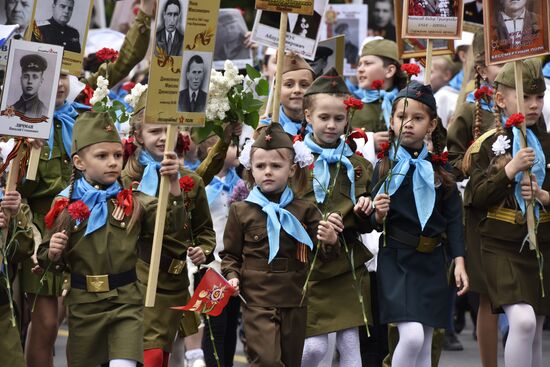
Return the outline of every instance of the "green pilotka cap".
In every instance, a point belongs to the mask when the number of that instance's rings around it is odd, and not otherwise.
[[[398,56],[397,44],[393,41],[384,39],[379,41],[378,39],[369,42],[364,45],[361,52],[361,57],[370,55],[388,58],[397,62],[400,63]]]
[[[345,83],[344,79],[339,75],[336,69],[333,67],[324,74],[318,77],[305,92],[304,97],[310,95],[323,93],[328,94],[351,94]]]
[[[484,30],[479,28],[474,34],[472,45],[473,54],[474,60],[474,64],[477,66],[484,66],[486,61],[485,58]]]
[[[114,142],[121,143],[121,139],[113,122],[109,114],[105,112],[101,112],[87,111],[79,116],[74,126],[73,132],[72,155],[78,153],[81,149],[94,144],[105,142]]]
[[[524,93],[529,94],[535,94],[544,93],[546,89],[545,81],[542,70],[542,64],[540,60],[535,58],[522,60],[523,68],[523,83]],[[509,62],[502,68],[495,79],[495,84],[503,85],[512,88],[516,88],[515,79],[514,62]]]
[[[282,72],[282,76],[288,72],[299,70],[309,70],[314,76],[314,72],[309,63],[304,60],[300,55],[293,53],[289,53],[284,55],[283,61]]]
[[[266,150],[271,150],[283,148],[294,149],[293,144],[291,137],[287,134],[279,123],[272,123],[265,128],[261,129],[259,134],[256,139],[252,145],[252,147],[260,148]]]

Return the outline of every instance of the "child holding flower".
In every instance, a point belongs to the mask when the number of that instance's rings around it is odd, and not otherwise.
[[[550,288],[550,273],[542,260],[550,257],[549,237],[550,219],[546,211],[550,206],[550,180],[546,163],[550,161],[550,138],[541,114],[544,103],[545,84],[540,61],[536,59],[523,60],[523,77],[525,116],[518,114],[514,67],[514,63],[506,64],[498,74],[495,80],[496,90],[494,98],[495,102],[496,132],[476,141],[472,148],[471,179],[471,206],[483,212],[477,227],[481,237],[481,263],[493,312],[505,312],[510,325],[504,356],[506,366],[542,366],[542,331],[544,316],[550,314],[550,301],[546,293]],[[537,246],[526,240],[527,226],[525,217],[527,210],[533,210],[537,226]],[[525,137],[528,146],[522,149],[520,142]],[[525,136],[521,130],[522,123],[526,128]]]
[[[447,162],[440,136],[435,133],[437,124],[436,105],[431,88],[414,81],[398,93],[393,104],[390,135],[390,148],[375,168],[373,180],[376,184],[373,192],[377,193],[374,200],[375,211],[371,216],[371,221],[379,232],[385,230],[380,240],[377,276],[381,323],[396,323],[399,333],[399,341],[392,357],[392,366],[400,367],[431,366],[432,337],[434,328],[445,328],[449,322],[448,300],[449,290],[445,255],[442,243],[445,235],[449,254],[455,261],[455,279],[460,295],[468,290],[468,281],[464,265],[464,252],[461,201],[456,185],[447,167]],[[431,136],[434,152],[430,154],[424,141],[427,135]]]
[[[73,172],[70,185],[62,192],[45,219],[49,234],[38,249],[38,257],[42,267],[59,272],[65,270],[70,274],[71,288],[66,299],[69,310],[69,328],[68,351],[72,366],[95,366],[107,363],[111,366],[134,367],[143,362],[143,299],[142,288],[137,280],[136,265],[138,258],[138,238],[153,234],[157,199],[141,193],[123,189],[119,182],[122,169],[123,149],[118,133],[108,113],[86,112],[79,117],[74,127],[72,148]],[[178,180],[178,162],[175,153],[165,153],[159,173],[170,178],[170,196],[165,233],[174,233],[184,220],[183,200]]]

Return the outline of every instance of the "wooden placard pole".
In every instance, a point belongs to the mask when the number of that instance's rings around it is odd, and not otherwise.
[[[517,109],[519,113],[525,114],[524,101],[523,74],[523,65],[521,60],[514,61],[515,82],[517,98]],[[537,244],[536,229],[536,224],[535,220],[533,202],[526,202],[526,220],[528,228],[528,236],[530,243],[530,249],[534,250]],[[526,135],[526,125],[524,122],[521,126],[521,148],[525,148],[527,146]],[[529,175],[529,172],[525,170],[524,175]]]
[[[279,123],[280,107],[279,109],[281,88],[282,80],[283,62],[285,54],[286,37],[288,14],[289,13],[283,12],[280,17],[279,40],[277,54],[277,65],[275,86],[275,90],[273,102],[273,108],[272,123]]]
[[[426,85],[430,85],[431,83],[431,68],[432,62],[433,44],[433,40],[431,39],[427,39],[426,56],[425,71],[424,80],[424,84]]]
[[[40,160],[41,148],[36,148],[32,147],[31,150],[28,162],[26,175],[26,179],[28,180],[35,181],[38,168],[39,160]]]
[[[151,254],[145,302],[145,307],[154,307],[156,295],[160,262],[160,258],[163,241],[164,230],[168,204],[169,190],[169,178],[163,175],[160,180],[158,200],[155,225]],[[175,147],[178,125],[170,124],[167,129],[165,152],[173,152]]]

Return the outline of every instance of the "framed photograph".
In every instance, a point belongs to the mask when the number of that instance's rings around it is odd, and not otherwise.
[[[83,56],[84,58],[87,35],[93,8],[93,0],[39,0],[35,4],[31,21],[32,26],[30,38],[34,42],[60,46],[64,48],[64,53],[62,69],[66,72],[80,77]]]
[[[300,55],[306,59],[313,60],[315,55],[315,51],[319,39],[321,26],[324,22],[325,12],[328,4],[328,0],[314,0],[314,10],[313,15],[306,15],[289,13],[288,18],[286,40],[286,51],[293,52]],[[274,48],[278,48],[280,20],[281,13],[277,12],[262,11],[258,11],[255,20],[252,32],[252,40],[263,45]]]
[[[160,57],[173,56],[182,56],[183,51],[184,31],[184,27],[185,19],[184,14],[186,10],[182,0],[160,0],[157,12],[157,18],[155,38],[155,54]]]
[[[283,12],[301,14],[308,15],[312,15],[314,10],[314,0],[289,1],[287,0],[255,0],[255,8],[259,10],[263,10],[275,12]]]
[[[465,0],[464,3],[463,30],[474,33],[479,29],[483,28],[483,2],[480,0]]]
[[[5,88],[0,106],[0,135],[18,136],[41,139],[49,139],[55,106],[55,102],[63,54],[63,48],[59,46],[47,45],[19,40],[11,40],[4,86]]]
[[[448,39],[461,39],[464,8],[464,4],[463,0],[409,0],[404,2],[404,16],[402,22],[402,38]]]
[[[398,56],[403,59],[416,58],[425,58],[426,53],[427,39],[415,38],[405,39],[401,37],[401,33],[402,17],[403,13],[402,8],[402,0],[394,0],[394,6],[396,13],[396,27],[398,52]],[[433,49],[432,56],[446,55],[450,55],[454,54],[454,43],[452,40],[444,39],[435,39],[433,42]]]
[[[0,0],[0,25],[18,25],[18,28],[15,33],[23,39],[30,23],[35,0]]]
[[[197,113],[204,113],[206,109],[206,104],[208,93],[211,66],[212,64],[212,53],[208,52],[186,52],[182,59],[180,84],[178,98],[178,112]]]
[[[393,0],[363,0],[363,3],[368,5],[368,22],[367,35],[371,37],[379,36],[386,39],[396,41],[396,34],[395,13]]]
[[[484,30],[485,34],[486,64],[490,65],[544,55],[550,53],[549,30],[550,25],[548,0],[534,0],[512,1],[499,0],[490,2],[484,2],[483,9],[485,24]]]
[[[314,71],[316,78],[322,75],[333,67],[337,70],[340,75],[344,75],[344,45],[345,43],[343,34],[319,42],[316,52],[314,60],[307,61]]]
[[[218,26],[216,34],[216,39],[214,55],[214,68],[217,70],[222,70],[226,59],[231,60],[236,67],[243,70],[247,64],[253,64],[252,53],[250,49],[244,47],[243,43],[248,29],[245,21],[239,9],[220,9],[218,20]]]

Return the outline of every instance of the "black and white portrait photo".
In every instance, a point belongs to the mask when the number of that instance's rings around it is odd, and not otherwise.
[[[180,83],[180,89],[178,99],[178,112],[190,112],[199,113],[204,112],[206,108],[207,94],[212,61],[212,54],[207,52],[197,52],[195,53],[188,53],[184,54],[182,65],[182,73]]]
[[[63,46],[64,50],[80,54],[83,48],[85,34],[88,26],[90,7],[90,0],[41,0],[37,2],[35,15],[36,27],[33,31],[32,41]]]
[[[362,40],[359,39],[360,32],[359,31],[359,19],[346,19],[344,20],[338,21],[333,25],[334,31],[334,35],[343,35],[345,40],[345,46],[344,55],[346,62],[353,65],[357,64],[359,53],[359,44]]]
[[[368,36],[379,36],[391,40],[396,40],[396,36],[393,0],[364,0],[364,3],[368,4]]]
[[[220,9],[216,38],[214,57],[214,68],[219,69],[223,69],[223,64],[226,59],[231,59],[237,68],[244,68],[248,62],[252,65],[252,59],[251,50],[245,47],[243,43],[248,30],[244,19],[241,13],[238,9]]]
[[[15,34],[17,38],[23,37],[31,19],[34,2],[34,0],[0,0],[0,14],[3,16],[0,20],[1,24],[10,25],[19,25],[19,27]]]
[[[12,40],[9,55],[5,83],[5,87],[0,108],[0,134],[45,138],[49,137],[49,130],[47,122],[53,119],[53,114],[63,52],[61,47],[48,45],[47,47],[40,44],[19,40]],[[26,126],[17,126],[17,122],[24,122]],[[10,128],[6,130],[6,118]]]
[[[183,16],[183,6],[181,0],[163,0],[165,1],[160,1],[157,19],[156,42],[156,47],[157,53],[161,53],[165,55],[174,56],[181,56],[183,49],[183,42],[184,38],[183,31],[183,23],[185,20]]]

